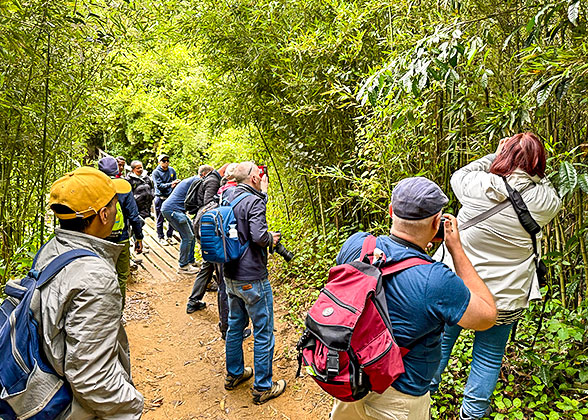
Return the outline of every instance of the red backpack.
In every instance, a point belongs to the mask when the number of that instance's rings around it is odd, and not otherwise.
[[[317,300],[308,312],[305,323],[306,328],[297,345],[299,366],[297,376],[299,376],[302,365],[323,390],[342,401],[350,402],[359,400],[372,391],[382,394],[404,370],[402,358],[409,351],[396,345],[389,317],[382,280],[382,276],[396,273],[413,266],[430,264],[429,261],[416,257],[385,265],[385,255],[374,257],[376,238],[370,234],[364,241],[359,260],[333,267],[330,271],[327,283],[321,291]]]

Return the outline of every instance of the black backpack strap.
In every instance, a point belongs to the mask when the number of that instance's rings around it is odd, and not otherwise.
[[[75,249],[66,252],[60,255],[55,258],[43,269],[38,278],[37,283],[37,288],[41,287],[47,282],[53,278],[57,273],[74,260],[83,257],[88,256],[99,257],[94,252],[84,249]]]

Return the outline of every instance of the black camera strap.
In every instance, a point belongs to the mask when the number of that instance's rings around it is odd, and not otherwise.
[[[539,257],[536,236],[542,229],[532,216],[528,209],[528,208],[522,197],[521,193],[511,187],[503,175],[502,177],[509,195],[509,200],[512,204],[516,214],[523,227],[531,236],[536,265],[538,265]]]
[[[463,224],[464,225],[459,226],[459,230],[462,231],[481,222],[498,213],[507,207],[511,205],[511,199],[506,199],[493,207],[476,216]],[[521,193],[535,186],[534,183],[522,189]],[[526,210],[526,206],[522,200],[522,196],[520,199]],[[517,194],[520,196],[517,190]],[[507,188],[507,189],[511,186],[508,186]],[[510,191],[509,194],[510,197]]]

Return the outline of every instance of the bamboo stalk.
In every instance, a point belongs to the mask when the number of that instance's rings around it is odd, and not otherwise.
[[[583,193],[579,189],[577,192],[577,201],[578,199],[577,212],[579,235],[578,240],[580,245],[580,249],[583,261],[583,270],[585,285],[585,298],[588,298],[588,254],[586,249],[586,245],[583,237],[584,221],[583,215],[584,211]],[[581,293],[579,293],[579,300],[578,304],[580,305],[582,297]]]
[[[561,298],[562,306],[566,309],[566,288],[565,279],[563,276],[563,266],[562,262],[563,258],[563,249],[561,241],[563,236],[560,230],[560,224],[559,219],[557,216],[554,220],[555,225],[556,243],[556,247],[557,251],[559,251],[561,255],[561,259],[558,264],[559,268],[558,273],[560,289]]]

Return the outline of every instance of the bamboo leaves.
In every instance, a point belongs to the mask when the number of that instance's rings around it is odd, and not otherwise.
[[[559,193],[562,198],[569,194],[570,195],[574,192],[578,185],[578,174],[573,164],[567,161],[563,161],[560,165],[559,172]]]

